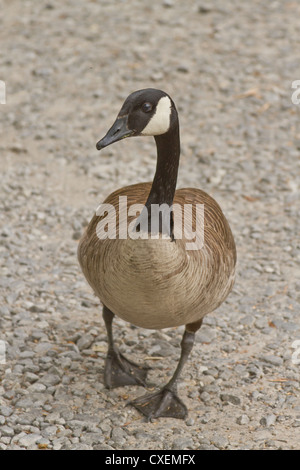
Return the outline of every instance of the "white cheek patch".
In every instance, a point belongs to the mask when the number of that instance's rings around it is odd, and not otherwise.
[[[170,125],[171,107],[171,102],[169,96],[163,96],[159,101],[156,107],[156,112],[152,117],[149,122],[141,133],[141,135],[150,136],[160,135],[166,133],[169,129]]]

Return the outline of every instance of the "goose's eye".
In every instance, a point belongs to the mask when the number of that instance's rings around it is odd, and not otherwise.
[[[143,112],[147,113],[151,111],[152,109],[152,104],[148,102],[144,102],[146,103],[143,103],[142,107],[141,107]]]

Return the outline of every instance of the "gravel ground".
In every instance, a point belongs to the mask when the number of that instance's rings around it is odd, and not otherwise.
[[[1,196],[0,261],[2,274],[0,281],[0,336],[2,351],[0,370],[0,449],[300,449],[299,357],[295,341],[300,339],[299,305],[300,301],[299,189],[300,107],[291,102],[292,81],[299,79],[299,25],[300,5],[297,1],[241,2],[236,0],[192,1],[114,1],[2,0],[0,14],[0,79],[6,82],[7,104],[0,104]],[[206,190],[219,201],[232,226],[238,249],[238,269],[235,289],[218,311],[206,317],[181,383],[180,394],[190,410],[188,420],[159,419],[148,425],[136,410],[126,406],[127,400],[145,392],[141,387],[126,387],[109,391],[103,387],[103,368],[106,349],[106,335],[98,302],[81,274],[76,257],[78,239],[96,208],[108,193],[123,185],[152,179],[155,166],[155,147],[151,138],[127,140],[98,153],[94,145],[111,125],[124,99],[134,90],[150,86],[163,89],[171,94],[180,112],[182,153],[178,186],[195,186]],[[146,361],[152,368],[148,383],[164,384],[173,371],[180,353],[181,328],[156,331],[137,329],[117,319],[114,332],[121,351],[136,361]]]

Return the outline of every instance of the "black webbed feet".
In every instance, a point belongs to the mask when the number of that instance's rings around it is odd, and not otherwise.
[[[108,388],[113,388],[121,386],[132,385],[138,385],[145,386],[145,381],[149,368],[146,366],[139,365],[131,361],[124,356],[117,350],[113,350],[108,352],[106,359],[105,365],[104,378],[105,386]]]
[[[147,394],[132,401],[128,403],[133,406],[145,416],[149,422],[153,418],[166,417],[170,417],[180,419],[185,419],[188,413],[187,409],[185,405],[177,395],[175,391],[167,388],[163,388],[155,393]]]

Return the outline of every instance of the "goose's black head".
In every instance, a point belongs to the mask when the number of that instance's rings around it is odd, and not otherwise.
[[[126,99],[120,111],[116,120],[105,136],[97,143],[96,148],[100,150],[111,144],[127,137],[143,135],[150,136],[156,136],[164,134],[168,132],[177,120],[177,114],[174,103],[166,93],[160,90],[149,88],[134,92]]]

